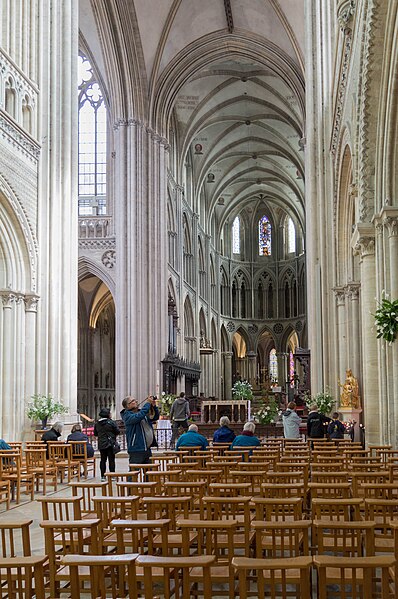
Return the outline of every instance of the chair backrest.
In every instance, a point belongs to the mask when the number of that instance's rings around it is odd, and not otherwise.
[[[68,442],[71,446],[71,450],[73,459],[77,459],[77,460],[85,462],[88,458],[87,453],[87,445],[88,441],[84,440],[82,441],[68,441]]]
[[[300,483],[263,483],[261,486],[261,496],[269,498],[283,498],[286,500],[284,501],[299,497],[303,500],[305,496],[306,492],[304,482]]]
[[[173,550],[169,548],[168,538],[171,521],[168,519],[144,520],[128,520],[116,519],[111,521],[111,528],[115,529],[117,539],[116,552],[121,554],[132,553],[144,554],[145,553],[152,555],[160,551],[161,555],[166,556]]]
[[[318,471],[317,467],[314,463],[311,475],[311,482],[315,483],[330,484],[330,485],[348,482],[348,472],[339,470],[337,471]]]
[[[374,542],[374,538],[375,522],[370,521],[366,522],[362,520],[358,521],[345,522],[341,521],[323,521],[319,520],[313,522],[314,531],[313,540],[313,545],[317,545],[317,554],[322,555],[330,555],[352,557],[373,556],[375,551]]]
[[[300,597],[304,598],[311,597],[311,580],[310,571],[312,563],[312,557],[303,557],[268,559],[263,559],[239,557],[233,558],[232,563],[235,575],[238,579],[238,595],[240,599],[245,599],[249,596],[247,581],[251,572],[255,569],[256,573],[257,597]],[[270,587],[270,594],[266,591],[266,587]]]
[[[45,471],[47,467],[47,460],[46,451],[45,447],[41,448],[29,448],[25,449],[26,467],[28,472],[34,469],[36,470],[39,469]]]
[[[70,587],[71,597],[81,597],[84,580],[85,589],[85,593],[90,593],[91,597],[111,597],[115,599],[128,596],[134,599],[137,597],[136,591],[137,581],[136,583],[135,561],[138,556],[137,554],[119,555],[110,555],[91,556],[83,555],[65,555],[61,560],[61,566],[69,569],[70,575]],[[87,569],[89,573],[87,577]],[[84,579],[82,574],[84,571]]]
[[[259,469],[257,470],[231,470],[230,475],[233,482],[245,482],[250,484],[250,486],[252,495],[260,494],[261,485],[266,479],[267,475],[267,471]]]
[[[315,520],[332,520],[359,521],[361,518],[361,514],[362,500],[358,498],[342,499],[336,499],[314,498],[311,503],[312,507],[312,518]]]
[[[80,482],[70,482],[69,485],[72,489],[72,495],[76,497],[80,495],[81,501],[81,515],[89,514],[95,511],[95,506],[93,500],[94,497],[98,495],[107,496],[108,484],[107,482],[78,481]]]
[[[0,479],[9,477],[13,477],[20,478],[21,470],[21,454],[12,450],[0,450]]]
[[[214,496],[234,497],[245,496],[251,496],[251,482],[233,483],[227,483],[211,483],[208,487],[208,494]]]
[[[72,460],[72,447],[69,443],[65,443],[58,441],[48,442],[48,454],[49,458],[53,463],[62,462],[66,462],[69,464]]]
[[[160,494],[160,485],[157,481],[147,482],[138,482],[120,481],[116,483],[116,488],[117,496],[123,497],[134,496],[152,496]]]
[[[29,528],[33,521],[29,519],[24,519],[16,521],[12,521],[2,518],[0,521],[0,549],[1,557],[5,558],[19,556],[17,555],[30,556],[31,552],[30,532]]]
[[[41,503],[43,520],[60,521],[81,520],[82,516],[81,506],[82,496],[66,497],[44,496],[46,497],[38,497],[37,500]]]
[[[124,472],[105,472],[105,476],[107,480],[108,490],[107,494],[111,497],[114,493],[113,488],[113,483],[116,483],[120,481],[126,481],[137,482],[140,474],[138,470],[134,471]]]
[[[2,597],[8,597],[14,599],[30,599],[33,597],[45,597],[45,589],[44,585],[45,575],[44,565],[47,560],[47,556],[27,556],[23,557],[12,557],[0,558],[0,586],[2,593]]]
[[[312,498],[318,497],[319,498],[349,498],[351,495],[351,484],[348,482],[344,482],[329,484],[331,483],[324,483],[312,482],[308,484],[308,489],[311,493]]]
[[[101,530],[109,532],[111,521],[115,519],[129,519],[136,520],[138,512],[140,499],[137,495],[134,496],[123,497],[107,496],[94,496],[92,500],[95,506],[97,517],[100,521],[101,525]]]
[[[159,578],[159,570],[162,570],[162,580],[164,587],[164,596],[168,597],[173,594],[173,588],[175,597],[191,597],[190,591],[193,581],[191,582],[191,572],[199,572],[200,577],[203,581],[203,590],[200,596],[204,599],[212,599],[211,576],[211,567],[215,560],[215,556],[174,557],[140,556],[136,560],[137,566],[143,567],[144,573],[144,595],[145,599],[153,599],[154,593],[155,577]]]
[[[234,543],[234,537],[237,533],[239,523],[237,520],[187,520],[181,519],[176,523],[182,532],[182,555],[190,556],[191,549],[190,544],[191,535],[197,536],[197,551],[198,555],[215,555],[218,566],[222,563],[229,565],[234,555],[238,554],[240,550]]]
[[[302,520],[302,498],[291,498],[287,503],[285,499],[266,498],[262,497],[259,498],[255,497],[252,499],[255,509],[255,520],[277,521],[298,520]]]
[[[157,497],[142,497],[141,501],[147,514],[147,518],[151,520],[162,519],[166,519],[170,520],[170,531],[176,531],[176,521],[181,518],[187,519],[189,516],[189,511],[192,501],[192,496],[169,497],[163,496],[159,496]]]
[[[391,597],[390,590],[392,579],[391,571],[395,561],[394,557],[386,556],[352,558],[327,556],[315,556],[313,560],[318,573],[318,599],[327,599],[329,585],[333,585],[335,596],[344,597],[348,596],[352,599],[373,599],[377,597],[384,599]],[[350,588],[349,595],[346,591]]]
[[[206,496],[202,498],[200,514],[200,519],[209,521],[222,520],[237,520],[239,523],[239,527],[245,538],[245,546],[248,550],[250,546],[251,501],[251,496],[228,497]]]
[[[311,526],[311,520],[280,521],[272,522],[258,521],[252,521],[252,526],[255,532],[255,545],[257,558],[264,558],[297,557],[301,555],[309,555],[309,533]]]

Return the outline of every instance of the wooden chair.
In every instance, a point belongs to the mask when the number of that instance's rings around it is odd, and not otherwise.
[[[138,480],[140,473],[137,469],[136,471],[120,472],[105,472],[105,478],[107,479],[108,489],[108,495],[110,496],[114,495],[114,484],[121,481],[132,482],[138,482]]]
[[[301,498],[302,501],[304,501],[306,495],[305,486],[303,482],[301,483],[286,483],[288,484],[263,483],[261,486],[261,493],[263,497],[270,498],[279,498],[288,501],[293,498]]]
[[[372,484],[366,483],[361,485],[361,490],[362,496],[366,499],[385,499],[390,500],[394,499],[398,502],[398,483],[397,481],[394,483],[386,483]]]
[[[39,491],[39,485],[40,479],[42,479],[43,489],[43,495],[46,495],[47,489],[47,479],[49,479],[53,487],[54,491],[57,491],[57,468],[52,465],[47,459],[46,450],[45,448],[31,448],[25,450],[26,467],[26,471],[34,476],[36,483],[36,491]]]
[[[362,488],[362,484],[384,484],[389,482],[389,471],[381,472],[370,472],[366,471],[362,472],[355,472],[353,471],[351,475],[352,479],[352,492],[354,497],[364,497],[364,492]]]
[[[27,556],[31,556],[30,525],[34,522],[30,519],[24,519],[16,521],[1,519],[0,522],[0,549],[1,557],[5,558],[10,557],[17,557],[18,555]]]
[[[255,558],[273,558],[296,557],[306,555],[310,555],[309,550],[309,534],[311,527],[311,520],[279,521],[273,522],[256,520],[252,522],[252,527],[255,532]]]
[[[251,483],[211,483],[208,488],[208,494],[212,496],[224,497],[228,497],[251,496]]]
[[[203,591],[200,596],[204,599],[212,599],[211,580],[211,567],[215,561],[215,556],[173,557],[165,557],[139,556],[136,561],[136,565],[142,567],[144,571],[144,586],[143,591],[145,599],[152,599],[156,596],[160,595],[166,597],[170,597],[174,591],[174,596],[187,598],[192,596],[191,589],[195,583],[191,578],[191,572],[198,572],[203,582]],[[156,582],[159,575],[159,568],[162,572],[163,594],[159,593],[159,586]]]
[[[313,469],[311,473],[311,482],[314,483],[328,484],[331,485],[350,482],[348,480],[348,473],[345,471],[319,471]],[[313,468],[316,468],[317,465],[313,464]]]
[[[235,446],[233,449],[224,451],[224,456],[227,457],[235,457],[238,452],[240,456],[240,460],[244,462],[248,462],[249,461],[249,457],[252,453],[253,449],[246,446]]]
[[[116,483],[116,494],[121,497],[136,496],[142,497],[147,496],[153,496],[161,494],[161,488],[160,484],[156,481],[150,482],[134,482],[120,481]]]
[[[395,561],[393,557],[388,556],[372,557],[359,557],[353,558],[325,556],[315,556],[313,560],[318,574],[318,598],[323,599],[351,597],[349,599],[374,599],[378,597],[382,599],[390,599],[395,596],[392,592],[392,570]]]
[[[176,482],[181,479],[182,471],[180,470],[165,470],[153,471],[149,470],[146,475],[147,482],[158,482],[158,488],[161,490],[166,482]]]
[[[39,524],[44,529],[45,547],[49,562],[50,588],[51,597],[55,597],[59,596],[60,588],[61,583],[69,583],[70,579],[69,569],[60,563],[61,556],[66,554],[93,555],[98,555],[100,547],[99,538],[99,527],[100,521],[97,519],[87,520],[81,520],[56,522],[45,520]],[[88,572],[85,577],[88,579]]]
[[[188,455],[183,456],[182,463],[192,463],[193,461],[198,462],[199,468],[205,468],[208,461],[211,461],[213,454],[210,450],[198,450],[193,453]]]
[[[259,469],[257,470],[231,470],[230,475],[232,482],[241,483],[245,482],[250,484],[250,490],[249,494],[256,495],[260,495],[262,483],[266,480],[267,472],[263,470]]]
[[[99,540],[102,548],[102,552],[107,552],[114,551],[117,544],[116,534],[111,524],[113,520],[117,519],[130,520],[137,520],[140,500],[138,496],[119,497],[109,496],[94,496],[92,500],[95,506],[97,517],[100,522],[99,533]]]
[[[236,520],[220,520],[216,521],[200,520],[179,520],[177,524],[182,530],[183,547],[182,551],[183,555],[190,556],[190,550],[189,540],[194,533],[197,538],[195,549],[198,555],[206,555],[215,556],[215,561],[210,570],[213,596],[220,593],[225,596],[225,592],[213,587],[227,584],[230,590],[229,597],[234,598],[232,593],[234,581],[231,560],[239,551],[235,544],[235,540],[237,535],[238,523]],[[191,573],[191,579],[198,585],[202,583],[201,572],[194,569]]]
[[[268,559],[262,559],[239,557],[233,558],[232,563],[234,570],[234,575],[239,581],[234,593],[241,599],[246,599],[250,596],[258,597],[279,597],[284,599],[288,597],[305,598],[311,597],[311,573],[312,557],[303,557]],[[254,570],[255,577],[249,577]]]
[[[347,498],[351,497],[351,483],[347,482],[339,483],[328,483],[308,482],[308,490],[311,494],[311,498],[330,498],[334,499],[343,498]]]
[[[78,461],[83,469],[83,475],[87,480],[89,472],[91,472],[93,477],[97,476],[96,475],[96,456],[90,457],[87,456],[87,441],[68,441],[72,448],[72,459]]]
[[[148,520],[160,520],[165,519],[170,520],[170,526],[168,538],[168,543],[170,548],[175,549],[181,552],[183,544],[181,532],[177,525],[177,520],[182,519],[188,519],[190,514],[189,510],[192,502],[192,497],[188,496],[172,497],[161,496],[157,497],[142,497],[142,503],[147,516]],[[160,547],[162,538],[154,538],[155,547]],[[191,545],[195,542],[196,537],[192,536],[190,540]]]
[[[361,520],[348,522],[338,521],[318,521],[313,521],[313,537],[312,541],[317,555],[330,555],[346,557],[356,557],[373,556],[375,552],[374,540],[375,522]]]
[[[122,554],[131,553],[146,554],[153,555],[160,552],[161,556],[168,556],[172,550],[169,547],[168,537],[170,530],[170,519],[144,520],[128,520],[116,519],[111,522],[111,527],[115,529],[117,542],[116,547],[116,552]]]
[[[161,455],[155,455],[150,457],[150,462],[158,465],[158,470],[168,470],[169,465],[173,463],[178,463],[180,457],[174,452],[168,453]]]
[[[11,493],[11,499],[15,499],[17,504],[19,504],[22,490],[29,494],[32,502],[34,498],[34,475],[25,471],[22,467],[22,461],[20,453],[12,450],[2,450],[0,453],[0,481],[5,482],[9,481]]]
[[[361,520],[361,514],[362,500],[358,498],[344,499],[334,499],[314,498],[311,503],[313,520],[353,521],[357,521]]]
[[[197,482],[205,481],[208,489],[210,484],[221,480],[223,472],[222,470],[202,469],[187,469],[184,474],[186,481]]]
[[[45,578],[45,565],[47,561],[47,556],[22,556],[17,557],[4,557],[0,558],[0,582],[1,596],[13,599],[31,599],[32,597],[41,598],[45,598],[45,588],[44,584]]]
[[[69,485],[72,490],[72,496],[76,497],[80,497],[81,513],[81,519],[90,518],[96,518],[96,512],[93,498],[98,495],[106,496],[108,489],[108,482],[90,481],[80,481],[76,482],[72,481]]]
[[[189,506],[189,511],[191,515],[196,512],[198,513],[201,500],[205,494],[206,482],[195,482],[180,481],[176,482],[166,482],[163,487],[164,494],[171,497],[190,496],[192,499]]]
[[[398,519],[398,502],[395,500],[369,499],[364,499],[364,512],[365,520],[375,522],[375,532],[374,536],[375,548],[375,552],[378,553],[392,552],[394,549],[394,531],[391,525],[391,521]]]
[[[254,535],[251,529],[251,496],[226,497],[207,496],[202,498],[200,519],[209,521],[224,520],[236,520],[239,524],[237,532],[234,537],[234,542],[235,546],[241,549],[246,556],[250,550],[250,548]]]
[[[112,599],[117,599],[121,597],[129,597],[132,599],[137,599],[137,585],[135,571],[135,561],[138,556],[136,554],[118,555],[107,555],[94,556],[84,555],[65,555],[60,562],[61,567],[70,572],[70,596],[76,598],[84,596],[89,593],[92,598],[112,597]]]
[[[0,504],[5,502],[6,506],[6,510],[10,510],[11,492],[11,484],[9,480],[1,480],[0,478]]]
[[[259,498],[255,497],[252,500],[255,510],[255,520],[276,521],[281,521],[302,520],[302,502],[301,498],[291,498],[287,503],[285,499],[266,498],[262,497]]]
[[[148,464],[129,464],[129,470],[135,472],[133,471],[138,471],[138,477],[137,482],[146,482],[146,475],[147,471],[151,471],[149,470],[155,471],[159,470],[159,464],[157,463],[150,463]]]
[[[237,467],[238,468],[233,468],[242,471],[242,470],[249,471],[263,471],[268,472],[269,469],[271,465],[270,462],[266,461],[259,462],[255,461],[250,461],[248,462],[238,462]]]
[[[66,472],[67,475],[67,480],[68,484],[74,476],[80,481],[80,463],[72,458],[72,446],[68,443],[63,443],[58,441],[48,442],[48,454],[50,463],[56,468],[60,477],[60,481],[62,484]]]

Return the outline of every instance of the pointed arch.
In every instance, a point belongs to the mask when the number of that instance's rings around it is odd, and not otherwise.
[[[264,214],[259,220],[258,225],[258,252],[260,256],[271,256],[272,250],[272,244],[271,246],[272,238],[272,230],[271,223],[268,217]]]
[[[193,362],[195,359],[195,354],[194,319],[191,301],[187,295],[184,302],[184,357],[188,360]]]

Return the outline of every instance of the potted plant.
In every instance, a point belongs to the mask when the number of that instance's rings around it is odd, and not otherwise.
[[[236,381],[233,386],[232,391],[233,399],[238,400],[252,400],[253,398],[252,386],[246,381]]]
[[[335,402],[334,398],[331,394],[330,389],[326,388],[325,387],[325,391],[319,393],[312,398],[312,401],[317,405],[319,413],[326,415],[330,414],[334,408]]]
[[[274,397],[270,397],[264,400],[264,404],[254,413],[254,419],[256,423],[263,424],[275,424],[281,414],[278,403]]]
[[[47,424],[47,420],[55,415],[67,413],[69,409],[60,402],[53,398],[51,394],[47,395],[35,394],[31,398],[27,405],[27,416],[32,420],[40,420],[42,424],[42,428],[45,428]]]
[[[384,297],[374,315],[377,329],[377,338],[382,338],[391,344],[396,338],[398,330],[398,300],[392,301]]]
[[[169,418],[170,414],[171,407],[173,403],[177,398],[177,395],[169,394],[164,393],[163,391],[160,399],[161,403],[160,404],[160,408],[161,416],[166,419]]]

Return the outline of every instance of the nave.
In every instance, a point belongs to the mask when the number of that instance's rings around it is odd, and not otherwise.
[[[206,451],[157,452],[149,465],[129,465],[125,456],[117,459],[117,471],[101,483],[97,477],[80,478],[80,470],[60,484],[56,492],[35,493],[33,502],[22,489],[21,504],[11,503],[11,509],[2,511],[0,525],[2,597],[128,597],[132,598],[211,597],[333,598],[391,598],[396,596],[396,557],[398,553],[398,452],[389,446],[375,446],[365,450],[359,445],[349,442],[315,441],[312,450],[305,441],[289,441],[277,438],[266,440],[250,454],[247,448],[232,452],[225,446],[215,446]]]

